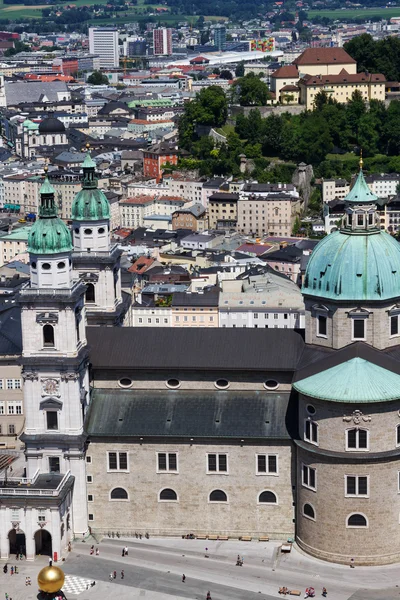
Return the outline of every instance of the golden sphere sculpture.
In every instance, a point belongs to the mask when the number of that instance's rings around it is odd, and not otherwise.
[[[49,566],[42,569],[39,573],[37,578],[39,589],[44,592],[49,593],[54,593],[60,591],[64,584],[65,576],[63,571],[59,567],[55,566]]]

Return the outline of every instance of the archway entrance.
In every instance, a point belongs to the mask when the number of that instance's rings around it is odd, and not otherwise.
[[[26,542],[25,533],[20,530],[13,529],[8,533],[9,543],[10,555],[15,554],[21,554],[26,555]]]
[[[34,536],[35,544],[35,555],[44,555],[52,557],[52,536],[46,529],[41,529],[36,532]]]

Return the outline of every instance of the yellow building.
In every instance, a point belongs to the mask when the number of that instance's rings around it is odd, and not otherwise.
[[[301,76],[305,74],[310,75],[338,75],[344,69],[350,74],[357,74],[357,62],[342,48],[338,48],[328,47],[326,48],[308,48],[299,56],[293,61],[293,65],[296,65],[300,75]]]
[[[218,307],[219,291],[210,291],[202,293],[192,293],[178,292],[173,295],[171,321],[173,327],[219,327],[218,316]]]
[[[237,221],[237,205],[239,197],[239,194],[235,193],[224,193],[218,192],[210,195],[208,202],[208,209],[209,229],[216,229],[228,227],[236,227]]]
[[[298,83],[300,90],[300,104],[305,105],[307,110],[312,110],[316,95],[321,91],[324,91],[338,102],[345,103],[350,100],[354,91],[358,90],[362,95],[365,101],[369,101],[372,99],[383,101],[385,100],[385,78],[383,74],[376,74],[364,73],[350,74],[343,69],[338,75],[319,76],[311,75],[307,75],[300,79]]]

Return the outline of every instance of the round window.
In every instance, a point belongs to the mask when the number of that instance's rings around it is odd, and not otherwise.
[[[102,227],[98,229],[98,233],[100,234],[104,234],[105,233],[105,229]]]
[[[278,388],[279,384],[276,380],[271,379],[264,381],[264,387],[268,390],[274,390]]]
[[[35,269],[36,269],[37,265],[36,262],[32,262],[31,265],[32,268]]]
[[[166,383],[167,387],[171,388],[172,389],[176,389],[180,387],[181,383],[178,379],[174,378],[170,378],[172,379],[168,379]]]
[[[316,412],[316,410],[314,406],[310,404],[308,404],[306,408],[307,412],[311,415],[314,415]]]
[[[121,378],[118,383],[122,387],[130,387],[132,384],[133,383],[131,379],[129,378]]]
[[[84,230],[84,234],[87,235],[91,235],[92,233],[92,229],[88,228]]]
[[[230,385],[228,380],[222,378],[215,381],[215,387],[217,387],[219,389],[227,389],[229,386]]]
[[[49,270],[51,269],[51,265],[48,263],[43,263],[42,265],[42,269],[45,270]]]
[[[58,268],[60,269],[64,269],[66,265],[65,262],[59,262],[57,265]]]

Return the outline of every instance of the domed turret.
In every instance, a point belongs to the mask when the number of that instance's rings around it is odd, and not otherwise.
[[[83,169],[83,181],[82,190],[76,196],[72,208],[72,219],[76,221],[98,221],[110,218],[110,210],[109,203],[103,191],[98,189],[97,184],[97,180],[95,174],[96,165],[88,152],[82,167]]]
[[[316,246],[309,259],[302,289],[306,307],[306,342],[335,348],[339,348],[357,340],[362,340],[378,348],[397,344],[399,340],[393,332],[395,328],[394,317],[399,309],[398,300],[400,293],[400,244],[386,232],[381,230],[376,211],[377,196],[371,192],[364,178],[361,159],[359,172],[354,185],[344,200],[346,204],[345,214],[341,228],[327,236]]]
[[[39,134],[56,134],[65,133],[65,127],[63,123],[58,119],[54,115],[51,111],[46,118],[40,123],[39,128]]]
[[[40,190],[41,203],[39,209],[39,217],[30,230],[28,237],[28,250],[30,254],[31,280],[31,287],[69,287],[71,280],[71,262],[69,255],[72,250],[72,243],[70,231],[64,222],[58,217],[54,197],[55,192],[48,179],[46,171],[45,180]]]

